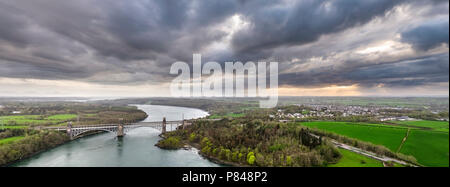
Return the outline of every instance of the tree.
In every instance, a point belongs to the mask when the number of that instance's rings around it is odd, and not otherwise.
[[[256,160],[255,155],[254,157],[254,152],[249,152],[247,155],[247,162],[251,165],[253,165],[255,160]]]
[[[191,133],[189,137],[189,141],[192,142],[196,142],[197,141],[197,137],[195,133]]]
[[[292,166],[292,157],[291,156],[287,156],[286,159],[286,165],[288,166]]]
[[[251,165],[253,165],[256,159],[254,155],[251,155],[248,160],[248,164]]]

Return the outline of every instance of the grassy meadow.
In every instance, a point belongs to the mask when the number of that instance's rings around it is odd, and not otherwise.
[[[350,151],[343,149],[339,149],[340,154],[341,152],[342,157],[339,161],[339,162],[335,164],[329,165],[329,167],[383,167],[383,166],[382,162]]]
[[[393,152],[397,152],[401,144],[402,140],[406,135],[408,128],[411,127],[410,132],[408,137],[399,151],[401,153],[414,156],[421,165],[428,166],[449,166],[449,133],[441,129],[448,128],[448,123],[436,121],[409,121],[404,123],[408,127],[402,126],[392,126],[380,124],[353,123],[349,122],[302,122],[301,125],[322,130],[333,132],[338,134],[368,142],[375,144],[382,145],[388,148]],[[427,130],[421,129],[419,128],[425,126],[430,128]],[[415,129],[413,126],[419,127]]]
[[[209,119],[219,119],[228,117],[230,118],[234,118],[243,117],[246,115],[243,113],[227,113],[226,115],[222,115],[216,114],[208,116]]]
[[[395,121],[391,122],[394,123],[402,125],[406,125],[414,127],[420,127],[429,129],[434,131],[447,132],[448,134],[449,130],[449,122],[443,121],[438,121],[420,120],[415,120],[413,121]]]
[[[406,134],[407,130],[406,128],[402,128],[388,127],[382,125],[370,124],[371,125],[347,122],[303,122],[300,124],[309,127],[332,132],[343,135],[348,137],[357,139],[375,144],[382,145],[388,148],[393,151],[397,150]]]
[[[5,139],[0,139],[0,145],[10,143],[14,141],[19,140],[24,138],[24,136],[14,136],[16,137],[3,138]]]
[[[426,166],[443,167],[441,166],[449,167],[449,133],[420,130],[411,130],[411,131],[407,140],[400,150],[401,153],[409,155],[413,155],[418,161],[420,163]]]
[[[13,126],[4,125],[0,125],[0,130],[3,129],[19,129],[28,128],[28,126],[21,126],[17,125]]]
[[[18,126],[42,125],[54,125],[65,122],[69,120],[73,120],[76,119],[77,115],[73,114],[58,114],[54,115],[47,116],[43,115],[20,115],[4,116],[0,116],[0,125],[4,125],[9,127]]]

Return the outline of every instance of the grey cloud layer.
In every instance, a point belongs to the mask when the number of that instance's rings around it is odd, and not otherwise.
[[[449,44],[449,21],[447,16],[447,20],[438,20],[424,23],[421,25],[411,29],[402,33],[402,41],[409,43],[414,46],[415,49],[422,50],[428,50],[436,47],[442,44]]]
[[[305,1],[295,1],[292,6],[288,6],[284,8],[274,7],[269,7],[252,12],[247,17],[252,24],[251,28],[240,32],[233,40],[234,47],[243,52],[275,47],[283,45],[296,45],[313,42],[318,39],[321,35],[338,32],[350,27],[368,22],[376,16],[382,16],[396,5],[401,3],[401,0],[396,1],[388,0],[369,1],[351,0],[337,0],[333,1],[317,0],[309,0]]]
[[[311,87],[324,86],[332,84],[340,85],[359,84],[367,87],[379,84],[395,87],[440,82],[448,82],[448,51],[430,54],[426,52],[442,45],[448,45],[448,20],[436,19],[443,15],[448,17],[448,1],[360,0],[305,0],[301,1],[287,0],[282,1],[262,0],[197,1],[183,0],[138,0],[134,1],[92,0],[63,1],[59,0],[36,0],[32,2],[21,0],[0,0],[0,77],[77,80],[107,84],[137,84],[147,82],[167,82],[172,78],[168,74],[170,65],[176,61],[191,61],[192,53],[203,52],[215,43],[219,43],[226,39],[228,33],[219,26],[234,15],[240,15],[243,21],[247,22],[248,26],[234,33],[227,48],[203,54],[205,59],[219,61],[280,60],[280,83],[284,85]],[[343,65],[338,68],[331,66],[314,68],[305,72],[282,72],[293,67],[292,59],[304,60],[313,57],[330,58],[333,54],[344,52],[380,39],[389,34],[381,33],[370,38],[362,38],[348,46],[346,41],[328,41],[332,43],[341,43],[330,48],[320,39],[338,34],[345,35],[348,30],[364,26],[376,19],[380,19],[383,25],[391,20],[385,18],[399,7],[408,7],[418,9],[426,7],[440,11],[425,11],[418,22],[414,24],[399,25],[391,32],[401,34],[401,42],[412,45],[420,54],[390,61],[385,59],[373,60],[367,64],[365,59],[339,59]],[[316,45],[310,48],[302,48],[307,45]]]

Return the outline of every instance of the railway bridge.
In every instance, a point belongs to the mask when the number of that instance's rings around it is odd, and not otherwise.
[[[174,126],[176,128],[180,126],[183,128],[189,123],[185,123],[185,120],[177,121],[167,121],[164,117],[162,121],[152,122],[142,122],[126,124],[122,123],[114,124],[103,124],[93,125],[77,126],[73,126],[70,121],[66,127],[46,127],[42,129],[46,129],[66,132],[70,136],[71,140],[77,138],[87,133],[91,132],[95,132],[102,131],[107,132],[116,133],[118,137],[122,137],[130,130],[141,127],[149,127],[154,128],[159,130],[163,133],[167,132],[167,126],[171,127],[170,130],[173,130]]]

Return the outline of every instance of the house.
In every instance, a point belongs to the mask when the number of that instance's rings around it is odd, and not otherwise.
[[[397,118],[396,119],[396,120],[401,121],[410,121],[415,119],[413,118],[411,118],[407,116],[402,116]]]

